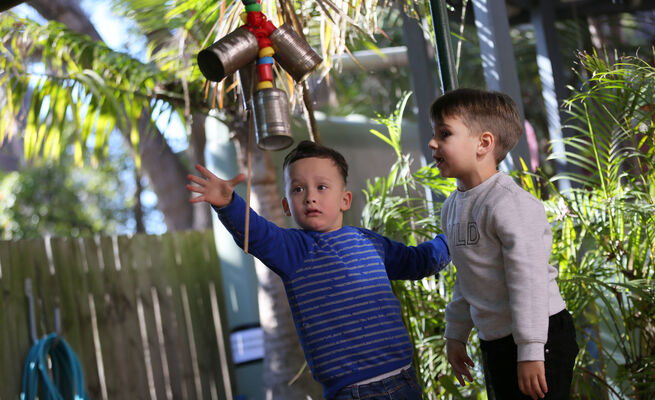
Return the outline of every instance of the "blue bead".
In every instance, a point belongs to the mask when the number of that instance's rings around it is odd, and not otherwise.
[[[273,64],[274,62],[274,61],[273,57],[269,57],[271,56],[267,57],[263,57],[258,59],[257,61],[257,65],[262,64]]]

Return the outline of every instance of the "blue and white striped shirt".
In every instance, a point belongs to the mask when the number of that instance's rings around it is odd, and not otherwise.
[[[450,259],[443,235],[414,247],[397,242],[366,229],[347,226],[335,231],[326,233],[280,228],[250,210],[249,248],[251,253],[279,275],[283,280],[298,336],[314,378],[322,384],[327,399],[343,387],[411,364],[412,345],[402,320],[400,305],[391,288],[390,279],[418,279],[437,273],[449,263]],[[231,233],[238,245],[242,247],[245,215],[245,203],[236,193],[231,204],[217,211],[222,222]]]

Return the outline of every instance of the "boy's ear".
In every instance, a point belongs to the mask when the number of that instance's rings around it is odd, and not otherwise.
[[[284,212],[286,216],[291,216],[290,208],[287,200],[285,196],[283,199],[282,197],[282,205]]]
[[[352,194],[349,190],[345,190],[343,194],[341,208],[340,206],[340,211],[344,212],[345,211],[349,209],[350,209],[352,201]]]
[[[481,155],[485,155],[493,151],[495,147],[495,136],[490,132],[486,131],[481,133],[479,137],[478,154]]]

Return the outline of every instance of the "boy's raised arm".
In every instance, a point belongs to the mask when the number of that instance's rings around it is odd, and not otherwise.
[[[249,253],[256,257],[281,276],[290,276],[298,264],[303,258],[310,244],[301,236],[293,230],[282,229],[273,223],[260,216],[253,210],[249,208]],[[233,237],[237,245],[242,248],[244,247],[246,202],[234,192],[234,188],[245,179],[244,175],[240,174],[230,180],[223,180],[201,165],[196,165],[196,169],[204,176],[189,175],[188,179],[196,185],[186,184],[187,190],[199,194],[189,200],[194,203],[205,202],[210,204],[218,214],[219,219]]]

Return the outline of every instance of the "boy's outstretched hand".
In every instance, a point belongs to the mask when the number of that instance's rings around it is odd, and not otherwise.
[[[465,386],[464,376],[469,382],[473,382],[472,375],[468,369],[474,367],[474,363],[467,353],[466,344],[453,339],[447,339],[446,343],[446,347],[448,360],[452,367],[456,377],[460,384],[460,385]]]
[[[231,202],[235,186],[245,179],[245,174],[240,174],[230,180],[222,180],[216,176],[202,165],[196,164],[196,168],[205,178],[189,174],[188,179],[197,185],[186,184],[186,188],[192,192],[198,193],[201,195],[190,198],[190,202],[194,203],[203,202],[207,202],[219,208],[227,206]]]
[[[518,363],[518,372],[517,370],[519,388],[521,392],[535,400],[543,398],[548,391],[545,373],[545,366],[543,361],[522,361]]]

